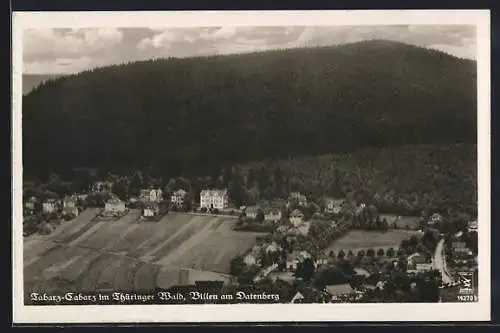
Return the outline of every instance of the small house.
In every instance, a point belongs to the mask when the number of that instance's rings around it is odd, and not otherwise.
[[[466,253],[470,250],[467,247],[467,243],[463,241],[453,241],[451,245],[454,252],[457,253]]]
[[[77,207],[77,200],[76,196],[65,196],[63,200],[63,209],[66,208],[73,208]]]
[[[28,210],[34,211],[37,201],[36,197],[33,196],[29,198],[25,201],[25,208]]]
[[[469,222],[468,223],[468,224],[467,228],[468,232],[477,232],[478,228],[478,223],[477,219]]]
[[[88,195],[89,194],[77,194],[77,199],[83,201],[85,201],[87,199]]]
[[[297,269],[299,262],[299,257],[297,252],[295,252],[287,254],[286,263],[286,269],[289,271],[294,271]]]
[[[126,208],[125,203],[118,198],[117,197],[113,197],[105,203],[105,211],[109,213],[115,214],[119,214],[125,212]]]
[[[45,200],[42,205],[42,209],[44,213],[51,213],[56,212],[58,207],[57,202],[55,199],[50,198],[50,199]]]
[[[91,185],[91,191],[94,192],[110,192],[112,189],[113,184],[111,182],[107,181],[100,181],[96,182]]]
[[[289,201],[295,202],[300,206],[307,206],[307,197],[301,193],[299,192],[291,192],[289,196]]]
[[[229,205],[229,198],[227,189],[221,189],[223,190],[215,189],[208,190],[202,190],[200,193],[200,208],[213,209],[217,209],[221,210],[227,208]]]
[[[183,206],[187,193],[188,192],[183,189],[179,189],[175,191],[174,191],[171,196],[171,204],[174,206],[179,207]]]
[[[37,201],[36,197],[30,197],[25,201],[24,206],[25,209],[24,210],[26,215],[30,215],[35,213]]]
[[[363,203],[359,204],[359,205],[355,207],[354,211],[355,215],[359,215],[365,210],[366,206],[366,204],[364,203]]]
[[[297,292],[292,298],[290,301],[290,303],[301,303],[305,298],[298,290]]]
[[[163,192],[160,188],[154,189],[155,188],[151,188],[147,189],[142,189],[140,192],[140,198],[142,201],[151,202],[159,202],[163,200]]]
[[[425,255],[420,253],[414,253],[407,258],[407,272],[423,272],[427,271],[432,270],[433,266],[432,259]]]
[[[243,261],[247,266],[260,265],[260,254],[262,249],[262,245],[254,245],[247,254],[243,257]]]
[[[354,291],[350,285],[350,284],[346,283],[346,284],[331,285],[327,285],[325,288],[326,292],[331,296],[333,300],[338,300],[339,297],[343,297],[348,295],[354,292]]]
[[[319,267],[328,265],[331,263],[331,259],[329,256],[322,254],[324,255],[321,255],[315,260],[315,264],[314,262],[316,268],[320,268]]]
[[[276,207],[269,207],[271,208],[266,208],[264,211],[264,219],[265,221],[276,222],[280,221],[282,217],[282,212],[280,208]]]
[[[258,264],[258,259],[254,253],[251,252],[244,256],[243,261],[246,266],[254,266]]]
[[[294,209],[290,214],[289,218],[290,222],[294,227],[298,227],[299,226],[303,223],[304,219],[304,213],[301,211],[297,209]]]
[[[247,206],[244,211],[247,218],[252,219],[256,219],[258,214],[260,210],[260,207],[258,206]]]
[[[145,204],[142,210],[142,216],[145,217],[153,217],[158,215],[160,211],[159,206],[157,203],[150,202],[150,203]]]
[[[342,199],[330,198],[328,197],[324,199],[324,212],[330,214],[338,214],[340,213],[342,209],[344,204],[344,200]]]

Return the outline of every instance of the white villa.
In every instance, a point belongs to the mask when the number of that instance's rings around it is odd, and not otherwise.
[[[72,208],[76,207],[77,203],[77,198],[74,196],[66,196],[63,200],[63,208]]]
[[[265,221],[269,221],[276,222],[281,220],[282,216],[282,212],[280,208],[278,207],[272,207],[264,209],[264,219]]]
[[[325,198],[324,201],[325,211],[326,213],[335,214],[339,214],[344,204],[344,200],[342,199],[329,198]]]
[[[188,192],[183,189],[178,189],[178,190],[173,192],[171,196],[171,204],[175,206],[182,206],[184,203],[185,198]]]
[[[260,212],[260,207],[258,206],[250,206],[245,208],[245,214],[247,218],[254,219],[257,217],[259,210]]]
[[[43,202],[42,207],[43,212],[46,213],[52,213],[56,211],[57,209],[57,203],[55,199],[47,199],[47,200]]]
[[[227,189],[220,190],[214,189],[209,190],[202,190],[200,194],[200,208],[213,209],[226,209],[229,205],[229,198]]]
[[[248,253],[243,259],[244,264],[247,266],[253,266],[258,264],[258,261],[256,257],[253,253]]]
[[[142,189],[140,192],[140,199],[145,201],[154,202],[158,202],[162,201],[163,197],[163,192],[160,188],[154,189],[150,188],[152,189]]]
[[[107,181],[99,181],[92,184],[91,189],[92,192],[96,192],[111,191],[112,189],[112,183]]]

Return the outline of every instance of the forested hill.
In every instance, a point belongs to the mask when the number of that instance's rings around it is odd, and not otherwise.
[[[461,142],[476,143],[476,62],[459,59],[437,51],[389,41],[370,41],[332,47],[286,50],[238,55],[183,59],[164,59],[107,67],[47,81],[23,98],[24,173],[31,174],[63,171],[82,165],[118,171],[122,168],[146,168],[154,165],[153,173],[174,175],[182,172],[203,174],[214,164],[218,165],[306,154],[310,155],[362,148],[409,144]]]
[[[22,94],[25,95],[32,91],[35,88],[39,85],[48,80],[57,78],[61,76],[62,75],[54,74],[23,74],[22,77]]]

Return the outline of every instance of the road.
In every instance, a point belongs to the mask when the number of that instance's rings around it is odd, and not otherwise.
[[[434,264],[434,268],[440,271],[441,272],[443,284],[453,283],[454,281],[447,271],[446,266],[446,262],[444,252],[444,239],[441,239],[438,243],[436,247],[433,263]]]

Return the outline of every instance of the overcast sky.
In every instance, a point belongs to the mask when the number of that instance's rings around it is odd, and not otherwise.
[[[414,25],[412,26],[371,26],[285,27],[222,27],[200,28],[172,28],[166,29],[134,28],[56,29],[29,29],[24,31],[23,44],[23,54],[24,74],[65,74],[76,73],[90,68],[139,60],[170,57],[189,57],[205,55],[241,53],[286,48],[334,45],[372,39],[387,39],[437,49],[462,58],[476,59],[476,39],[474,26],[443,26]]]

